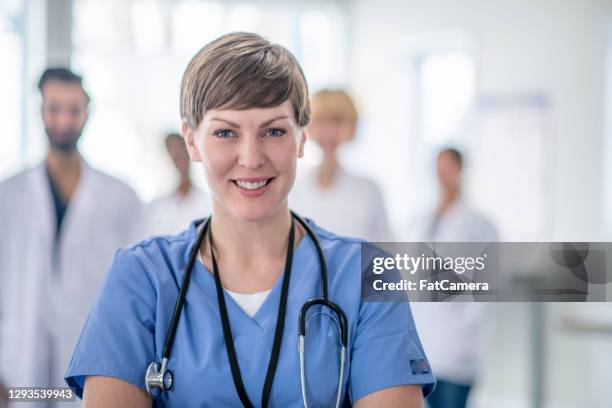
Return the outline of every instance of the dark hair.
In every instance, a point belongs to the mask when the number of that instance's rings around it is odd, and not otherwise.
[[[193,128],[199,125],[206,111],[219,108],[238,109],[275,107],[288,100],[292,103],[296,122],[301,127],[307,126],[310,118],[310,106],[306,80],[297,60],[286,48],[270,42],[257,34],[237,32],[222,36],[204,46],[190,61],[182,78],[180,102],[181,117]]]
[[[173,140],[179,140],[183,141],[183,137],[179,133],[175,132],[170,132],[166,134],[165,139],[165,144],[167,147],[169,143]]]
[[[60,81],[62,82],[78,84],[82,90],[85,95],[88,103],[90,98],[83,86],[82,81],[82,77],[76,74],[70,70],[62,67],[57,68],[47,68],[42,74],[39,80],[38,85],[38,89],[42,92],[44,85],[49,81]]]
[[[463,168],[463,157],[462,153],[458,150],[454,148],[444,148],[439,152],[438,157],[442,156],[444,154],[448,154],[455,160],[461,170],[462,166]]]

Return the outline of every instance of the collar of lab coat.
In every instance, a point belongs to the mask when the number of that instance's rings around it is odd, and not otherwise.
[[[55,233],[55,211],[46,169],[46,160],[44,160],[33,168],[31,181],[35,196],[41,198],[32,205],[39,207],[33,209],[32,214],[41,214],[41,217],[37,217],[46,239],[53,240]],[[87,190],[90,189],[93,170],[81,156],[80,161],[81,166],[79,179],[77,187],[67,207],[62,227],[63,230],[67,230],[74,221],[74,212],[81,208],[83,204],[88,204],[87,201],[91,201],[91,194],[87,194]]]
[[[461,214],[466,210],[467,206],[462,196],[460,194],[455,200],[451,206],[446,210],[438,220],[438,223],[442,223],[445,220],[451,219]],[[437,215],[437,209],[435,209],[430,213],[431,222],[433,222]]]
[[[442,218],[447,217],[451,217],[464,211],[467,207],[465,201],[461,195],[457,197],[453,203],[448,209]]]

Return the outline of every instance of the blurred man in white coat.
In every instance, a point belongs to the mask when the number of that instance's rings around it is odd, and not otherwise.
[[[371,241],[392,241],[388,218],[381,190],[375,182],[367,178],[353,174],[345,170],[339,161],[338,152],[342,145],[351,142],[355,135],[358,118],[357,110],[351,98],[345,91],[324,89],[315,93],[311,101],[311,121],[308,127],[307,136],[319,145],[323,153],[323,158],[316,168],[306,170],[303,174],[299,174],[289,199],[290,206],[303,216],[310,217],[321,226],[342,235],[354,236]]]
[[[63,376],[87,314],[104,277],[107,266],[116,250],[136,239],[134,233],[141,204],[132,190],[118,181],[90,167],[78,153],[77,144],[87,120],[89,97],[83,87],[81,78],[63,67],[45,70],[39,82],[42,99],[41,111],[49,146],[43,162],[0,183],[0,377],[7,386],[64,386]],[[32,406],[49,406],[42,403]]]
[[[423,302],[413,302],[411,306],[417,328],[437,379],[436,390],[426,399],[430,408],[464,408],[481,363],[484,330],[487,304],[481,303],[453,302],[427,303]],[[417,218],[410,231],[412,241],[421,242],[493,242],[498,240],[495,226],[484,217],[469,207],[461,197],[461,182],[463,163],[462,155],[458,150],[449,148],[441,151],[437,159],[437,175],[440,186],[440,195],[438,205],[433,211]]]
[[[165,139],[165,145],[168,153],[178,174],[178,186],[169,194],[156,199],[146,206],[143,215],[143,236],[176,234],[187,228],[191,221],[210,215],[211,205],[208,194],[196,186],[191,179],[190,168],[191,163],[183,137],[177,133],[169,133]]]

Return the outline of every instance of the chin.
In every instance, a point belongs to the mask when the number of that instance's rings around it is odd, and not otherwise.
[[[238,220],[244,222],[259,222],[264,220],[270,217],[276,213],[281,207],[281,205],[263,205],[263,203],[259,204],[250,204],[244,203],[243,205],[239,204],[230,209],[230,213]]]

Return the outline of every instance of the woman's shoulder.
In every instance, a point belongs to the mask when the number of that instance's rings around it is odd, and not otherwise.
[[[166,277],[170,277],[176,281],[178,272],[184,268],[187,263],[190,251],[195,241],[196,229],[198,221],[194,221],[186,230],[174,235],[158,235],[149,237],[124,248],[119,249],[115,256],[115,264],[119,263],[119,269],[127,269],[125,267],[130,265],[139,269],[144,270],[151,279],[158,281]]]
[[[358,272],[360,268],[361,259],[363,254],[363,250],[367,248],[367,242],[361,238],[337,234],[318,225],[313,221],[309,219],[308,222],[319,241],[327,262],[335,269],[346,269]]]
[[[176,234],[157,235],[153,235],[139,241],[123,249],[129,252],[138,252],[139,250],[150,251],[154,251],[160,249],[172,248],[193,241],[195,234],[196,225],[199,221],[193,221],[188,227],[188,228]]]
[[[316,224],[316,221],[310,218],[306,218],[309,225],[321,243],[322,246],[332,246],[336,248],[349,248],[358,246],[365,242],[363,239],[357,237],[342,235],[329,230],[322,226]]]
[[[386,257],[391,255],[385,249],[368,241],[357,237],[345,236],[337,234],[317,225],[309,218],[309,224],[319,239],[323,250],[326,256],[337,262],[351,260],[358,261],[365,266],[370,264],[374,257]],[[350,267],[354,267],[353,263]],[[359,270],[361,273],[361,266]]]

